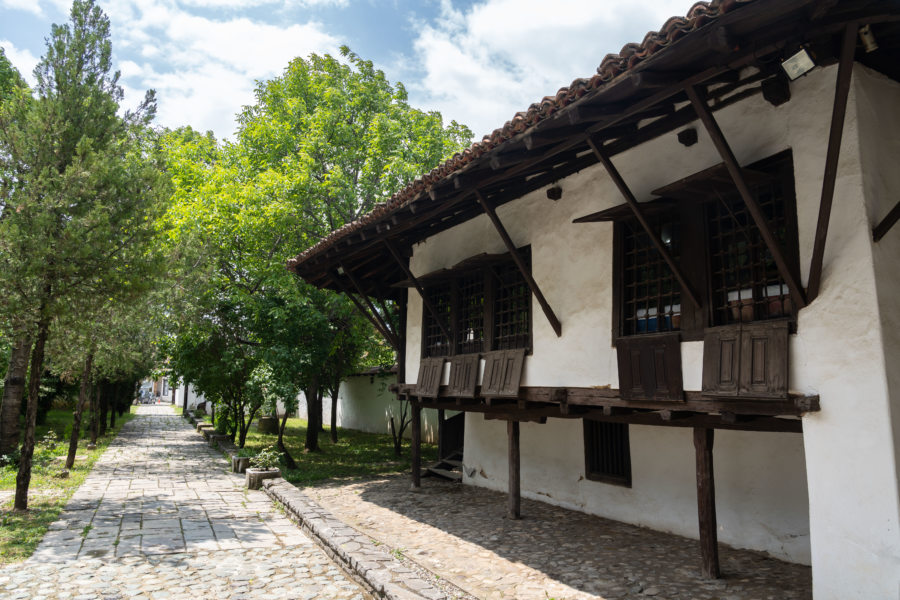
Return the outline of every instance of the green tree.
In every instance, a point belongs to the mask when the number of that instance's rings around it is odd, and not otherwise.
[[[148,126],[155,112],[155,97],[150,91],[136,111],[117,115],[122,95],[117,72],[112,73],[108,18],[92,0],[75,0],[68,25],[53,25],[46,52],[34,72],[37,83],[33,95],[16,93],[0,107],[0,172],[13,174],[4,190],[0,238],[0,308],[17,340],[32,340],[25,429],[17,482],[15,508],[26,509],[34,442],[34,427],[40,378],[43,372],[45,349],[54,321],[78,305],[76,300],[91,294],[107,294],[121,282],[122,275],[137,268],[128,249],[138,247],[152,236],[152,222],[167,187],[156,157],[155,142]]]

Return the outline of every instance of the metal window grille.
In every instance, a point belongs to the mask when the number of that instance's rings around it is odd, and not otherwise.
[[[478,271],[458,279],[458,289],[457,296],[458,300],[456,332],[458,353],[469,353],[480,352],[484,350],[485,295],[484,276],[483,271]]]
[[[782,317],[792,315],[792,308],[788,288],[780,276],[776,265],[742,199],[736,195],[721,196],[707,207],[707,217],[710,245],[711,291],[713,322],[717,325]],[[753,190],[772,232],[783,249],[787,247],[788,225],[784,179],[778,178]]]
[[[425,315],[424,323],[425,357],[448,356],[451,352],[451,343],[443,333],[440,326],[430,311],[423,307]],[[451,286],[448,282],[430,287],[426,292],[430,301],[447,326],[452,327],[450,318],[451,314]]]
[[[627,424],[584,420],[584,433],[586,468],[586,475],[588,479],[631,486],[630,448]]]
[[[680,287],[671,270],[653,244],[645,230],[637,222],[625,222],[623,226],[623,259],[624,263],[622,275],[623,289],[622,305],[623,313],[622,335],[631,335],[654,332],[680,330],[681,312]],[[669,251],[677,261],[680,254],[680,221],[676,210],[650,219],[651,226],[657,231]]]
[[[508,264],[496,268],[495,272],[498,280],[494,306],[494,339],[493,350],[499,350],[525,348],[530,346],[531,299],[530,290],[521,273],[515,264]],[[530,264],[530,256],[524,256],[525,260]]]

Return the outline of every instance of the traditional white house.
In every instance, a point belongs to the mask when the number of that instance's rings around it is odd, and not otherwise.
[[[900,231],[890,230],[900,214],[900,4],[887,1],[725,0],[696,4],[689,13],[604,59],[595,76],[573,82],[402,190],[360,220],[344,227],[291,262],[290,268],[310,282],[356,296],[361,310],[372,306],[364,297],[394,300],[400,308],[400,327],[370,312],[374,324],[399,348],[398,392],[416,407],[465,412],[463,483],[509,490],[510,517],[518,517],[519,494],[638,525],[700,538],[702,572],[718,576],[717,541],[812,566],[815,598],[897,598],[900,593],[900,275]]]

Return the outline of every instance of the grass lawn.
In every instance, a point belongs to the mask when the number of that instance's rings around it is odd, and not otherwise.
[[[91,452],[83,448],[88,443],[84,438],[79,441],[78,456],[84,456],[86,460],[77,460],[67,479],[54,477],[62,470],[65,456],[67,452],[72,423],[72,411],[50,410],[45,425],[37,427],[35,437],[37,441],[33,462],[32,476],[29,489],[29,510],[23,513],[14,512],[12,508],[17,466],[13,465],[0,467],[0,564],[23,560],[32,554],[50,524],[54,521],[73,493],[82,483],[96,461],[124,423],[135,416],[129,413],[117,418],[115,430],[108,430],[106,435],[98,439],[97,448]],[[40,442],[51,430],[59,440],[54,447]]]
[[[330,442],[330,431],[327,429],[319,434],[320,452],[306,453],[303,448],[306,432],[306,420],[288,419],[283,441],[300,468],[287,471],[282,468],[284,478],[298,486],[312,485],[325,480],[362,478],[391,473],[407,472],[411,469],[409,440],[404,440],[401,458],[394,454],[392,437],[388,434],[374,434],[338,428],[338,444]],[[257,432],[254,424],[248,433],[245,448],[255,452],[267,446],[275,446],[277,434],[264,434]],[[437,459],[437,445],[422,442],[422,459],[424,465]]]

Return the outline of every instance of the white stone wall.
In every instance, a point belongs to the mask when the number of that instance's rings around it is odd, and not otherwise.
[[[820,298],[799,314],[798,334],[791,336],[791,391],[820,394],[822,412],[804,417],[804,435],[717,431],[715,451],[719,539],[730,544],[762,550],[785,559],[814,565],[817,598],[897,597],[896,562],[898,545],[895,429],[899,429],[887,387],[900,391],[898,315],[897,236],[873,249],[870,226],[898,199],[897,141],[900,137],[897,85],[856,66],[847,118]],[[561,181],[564,197],[558,202],[547,200],[543,188],[497,210],[516,245],[531,245],[533,275],[562,322],[563,336],[557,339],[537,304],[533,303],[533,354],[526,359],[523,385],[617,386],[616,357],[611,338],[612,225],[570,223],[574,218],[624,202],[599,164]],[[612,518],[697,537],[693,450],[688,431],[631,426],[633,488],[584,481],[581,421],[550,420],[547,425],[522,425],[522,487],[525,494]],[[818,211],[837,67],[819,68],[791,84],[793,101],[775,108],[757,96],[715,114],[739,161],[744,165],[792,148],[796,183],[802,280],[806,284]],[[700,143],[685,149],[672,133],[616,156],[613,160],[639,200],[648,199],[653,189],[722,162],[702,126],[696,122]],[[439,234],[413,247],[412,272],[423,274],[482,252],[501,252],[506,249],[484,215]],[[466,435],[467,482],[501,489],[506,482],[506,437],[500,425],[469,414]],[[423,303],[413,289],[409,296],[407,373],[418,373]],[[702,342],[682,343],[685,390],[700,390]],[[864,104],[892,114],[887,131],[881,117],[864,118]],[[860,155],[878,154],[879,158],[860,165]],[[858,143],[860,130],[869,138],[886,141]]]

